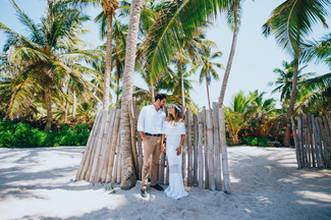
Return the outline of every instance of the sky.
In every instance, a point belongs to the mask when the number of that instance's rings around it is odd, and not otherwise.
[[[273,69],[281,66],[283,60],[291,61],[291,58],[285,50],[278,46],[272,36],[266,38],[262,35],[262,31],[261,27],[268,18],[274,8],[281,4],[284,0],[247,0],[243,2],[241,24],[238,40],[237,47],[225,97],[225,104],[229,105],[234,95],[241,90],[247,93],[253,90],[266,91],[265,97],[272,97],[278,100],[279,96],[276,94],[271,94],[272,87],[267,84],[275,80],[277,76],[273,73]],[[219,60],[225,67],[226,65],[232,38],[232,33],[225,21],[220,15],[207,30],[207,38],[216,42],[217,46],[217,50],[222,51],[223,55]],[[19,32],[24,33],[24,28],[20,24],[11,5],[8,0],[0,0],[0,21]],[[19,6],[30,16],[37,22],[45,12],[46,0],[16,0]],[[190,94],[199,107],[207,105],[206,92],[205,85],[198,82],[198,74],[192,78],[194,87]],[[98,31],[98,25],[91,20],[84,25],[90,32],[81,37],[87,42],[88,47],[94,47],[101,44]],[[211,101],[217,101],[220,91],[224,70],[219,70],[220,80],[212,82],[210,89]],[[310,63],[304,71],[320,74],[325,73],[329,70],[327,66],[323,64]],[[313,27],[313,32],[308,39],[319,39],[331,30],[324,29],[320,24]],[[142,79],[136,74],[133,82],[140,87],[147,87]],[[93,19],[100,9],[91,7],[86,11]],[[5,41],[5,35],[0,32],[0,47],[1,49]],[[331,16],[326,19],[331,26]]]

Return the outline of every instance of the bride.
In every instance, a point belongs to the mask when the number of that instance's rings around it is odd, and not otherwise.
[[[184,197],[188,195],[184,188],[182,173],[182,152],[184,147],[185,135],[185,126],[182,117],[182,111],[180,107],[176,105],[171,105],[168,109],[168,117],[163,126],[163,138],[166,138],[166,153],[168,161],[169,169],[169,185],[165,192],[167,196],[174,199],[178,199]]]

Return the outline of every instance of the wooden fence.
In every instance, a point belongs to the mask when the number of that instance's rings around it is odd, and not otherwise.
[[[298,168],[331,168],[331,111],[329,113],[321,117],[316,117],[312,115],[305,115],[297,117],[294,119],[292,119],[292,124],[293,136],[295,144],[296,149],[296,153]]]
[[[189,111],[186,112],[185,121],[187,133],[182,167],[184,182],[186,186],[196,186],[202,188],[214,190],[222,190],[230,194],[230,185],[226,143],[225,138],[221,133],[225,131],[224,116],[223,109],[219,107],[217,103],[213,103],[213,109],[209,110],[204,109],[196,115]],[[121,179],[120,170],[121,170],[120,147],[120,110],[115,109],[101,110],[96,117],[79,170],[76,176],[76,180],[85,180],[93,182],[114,183],[120,183]],[[133,160],[137,173],[138,179],[141,179],[141,174],[143,162],[143,144],[136,130],[138,112],[136,111],[130,118],[131,136],[133,137],[132,144]],[[167,164],[166,156],[163,154],[160,159],[158,174],[158,181],[163,184],[168,184],[169,178],[169,167]]]

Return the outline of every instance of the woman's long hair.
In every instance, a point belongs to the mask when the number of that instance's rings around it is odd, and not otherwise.
[[[172,105],[174,107],[175,111],[175,116],[174,116],[168,112],[168,121],[171,122],[178,122],[182,120],[183,120],[183,114],[182,107],[178,105],[174,105],[176,104]]]

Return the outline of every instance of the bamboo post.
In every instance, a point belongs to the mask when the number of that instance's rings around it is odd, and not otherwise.
[[[298,167],[301,168],[305,167],[304,166],[305,161],[304,158],[304,153],[303,138],[302,121],[302,117],[298,117],[297,119],[298,127],[298,148],[300,156],[299,160],[300,162]]]
[[[311,134],[310,132],[312,143],[312,155],[313,167],[317,167],[317,163],[316,146],[316,140],[314,135],[314,131],[313,127],[314,123],[314,117],[312,114],[310,117],[310,128]]]
[[[107,167],[109,159],[110,153],[110,144],[112,137],[112,132],[114,124],[116,110],[109,109],[109,120],[108,124],[104,133],[104,140],[102,144],[101,158],[100,161],[96,181],[100,182],[99,181],[104,183],[106,180],[106,175]]]
[[[188,158],[187,165],[187,182],[190,187],[192,184],[192,175],[193,171],[192,162],[192,113],[189,109],[189,111],[187,111],[187,160]]]
[[[318,128],[317,123],[317,118],[313,118],[313,132],[316,146],[315,144],[315,148],[316,152],[317,166],[319,168],[323,168],[324,166],[322,158],[322,148],[321,139]]]
[[[116,139],[117,139],[115,151],[115,155],[113,171],[112,176],[112,183],[118,183],[117,180],[117,179],[120,174],[118,174],[118,169],[119,171],[118,167],[120,163],[120,157],[119,159],[120,152],[119,154],[120,148],[119,150],[120,144],[120,132],[116,133],[117,137]],[[120,124],[119,126],[119,132],[120,131]]]
[[[100,123],[99,124],[98,129],[96,132],[96,141],[95,141],[91,155],[91,163],[88,167],[85,180],[92,182],[94,179],[94,173],[96,169],[97,161],[96,159],[100,151],[100,143],[103,135],[104,125],[106,122],[107,115],[107,111],[103,109],[101,114],[102,114]]]
[[[331,166],[331,132],[330,128],[329,123],[328,124],[329,118],[326,116],[325,116],[321,118],[323,120],[321,120],[323,128],[324,137],[323,139],[324,143],[324,147],[326,162],[329,169]]]
[[[213,105],[213,117],[214,135],[214,140],[215,158],[215,163],[216,181],[216,190],[222,190],[222,169],[221,164],[220,141],[220,134],[218,121],[219,121],[218,109],[219,109],[218,103],[214,102]]]
[[[214,152],[213,133],[213,132],[212,113],[213,112],[210,109],[206,110],[206,115],[207,133],[207,149],[208,159],[209,177],[209,189],[214,190],[215,190],[215,180],[214,161]]]
[[[139,135],[138,134],[138,138],[137,142],[138,142],[137,146],[138,150],[137,148],[138,156],[138,164],[139,168],[138,173],[139,171],[139,178],[137,179],[141,180],[142,176],[142,171],[143,157],[142,142],[142,141]]]
[[[199,132],[198,127],[198,119],[197,115],[194,115],[193,121],[194,123],[194,138],[193,153],[194,151],[193,158],[194,158],[193,167],[194,172],[193,175],[193,185],[196,186],[198,185],[198,151],[199,143],[198,145],[199,140],[198,133]]]
[[[224,113],[223,106],[220,106],[219,109],[219,118],[220,138],[221,147],[222,159],[223,180],[223,189],[225,193],[231,193],[230,184],[230,177],[228,163],[228,155],[226,141],[226,131],[225,126]]]
[[[165,170],[165,155],[166,154],[162,153],[160,159],[159,174],[158,178],[160,183],[163,184],[164,184],[165,180],[164,182]]]
[[[204,154],[204,176],[205,180],[204,182],[204,186],[207,190],[209,187],[209,176],[208,157],[208,152],[207,147],[208,143],[207,134],[206,114],[206,109],[204,106],[202,112],[203,116],[203,122],[204,130],[203,128],[204,134],[204,138],[203,136],[204,143],[203,147],[204,146],[203,150]]]
[[[306,160],[305,167],[309,167],[310,165],[310,158],[309,141],[309,137],[308,132],[309,134],[307,116],[305,115],[303,116],[304,128],[305,144],[305,154]]]
[[[326,129],[324,126],[323,119],[323,117],[321,117],[319,121],[319,126],[321,131],[323,147],[323,152],[325,164],[328,166],[328,151],[327,146],[328,144],[326,136],[327,136]]]
[[[105,109],[103,114],[105,114],[105,121],[102,128],[99,141],[96,147],[96,152],[93,163],[91,177],[90,176],[90,181],[94,182],[98,182],[100,181],[98,176],[101,164],[102,156],[103,155],[106,148],[105,149],[105,144],[107,141],[107,131],[109,128],[109,126],[111,118],[111,110]]]
[[[199,177],[198,184],[199,188],[203,188],[204,182],[203,184],[204,178],[204,169],[203,152],[203,116],[201,111],[199,114],[198,112],[198,179]]]
[[[115,111],[114,124],[112,132],[112,136],[110,144],[110,151],[109,160],[107,165],[106,178],[106,182],[111,182],[112,180],[113,169],[115,161],[115,156],[118,139],[119,128],[120,120],[120,109],[116,109]]]
[[[95,137],[98,125],[99,125],[101,117],[102,116],[101,111],[98,111],[97,115],[96,116],[95,121],[94,123],[88,139],[84,154],[82,159],[80,165],[79,169],[76,175],[76,179],[77,181],[82,180],[84,179],[87,171],[87,169],[91,161],[91,152],[92,152],[95,140]]]
[[[299,169],[301,166],[300,155],[299,144],[298,135],[299,137],[296,127],[295,122],[293,118],[291,118],[291,123],[292,127],[293,137],[295,145],[296,152],[296,156],[298,167]]]
[[[165,184],[168,185],[169,183],[169,166],[167,158],[165,161],[166,165],[166,171],[165,180]]]

